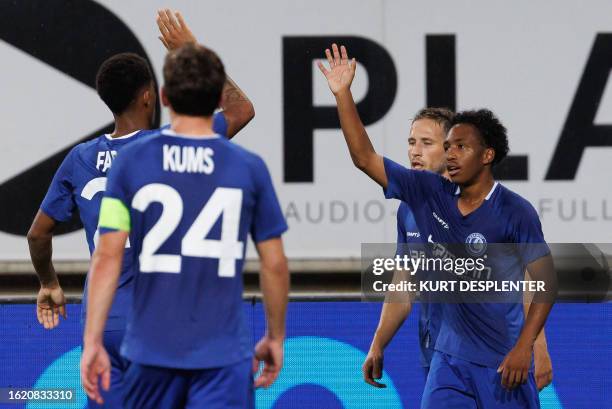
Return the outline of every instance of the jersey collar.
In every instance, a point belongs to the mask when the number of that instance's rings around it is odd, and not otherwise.
[[[110,134],[105,134],[104,136],[109,140],[118,140],[127,139],[133,136],[142,130],[137,130],[133,132],[123,136],[117,137],[111,137]]]
[[[485,198],[485,200],[489,200],[493,194],[498,184],[498,182],[496,181],[489,192]],[[459,195],[461,191],[459,186],[457,186],[457,188],[455,192],[455,195]]]
[[[206,135],[186,135],[178,134],[174,131],[171,129],[163,129],[161,133],[168,136],[178,137],[182,138],[193,139],[216,139],[220,137],[220,135],[218,134]]]

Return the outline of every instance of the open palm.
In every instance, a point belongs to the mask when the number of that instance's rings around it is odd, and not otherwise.
[[[345,46],[341,46],[339,51],[337,44],[332,44],[332,51],[326,48],[325,52],[329,65],[329,69],[326,68],[322,62],[318,61],[318,67],[325,76],[328,82],[329,87],[333,94],[335,95],[342,91],[350,89],[351,84],[355,75],[356,63],[355,59],[349,60]]]

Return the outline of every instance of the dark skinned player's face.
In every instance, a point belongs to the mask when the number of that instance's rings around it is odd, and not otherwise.
[[[458,124],[451,128],[448,134],[445,145],[447,156],[447,166],[451,180],[459,185],[468,184],[476,179],[479,174],[483,171],[486,165],[491,163],[494,154],[492,149],[485,147],[477,129],[473,125],[467,124]]]

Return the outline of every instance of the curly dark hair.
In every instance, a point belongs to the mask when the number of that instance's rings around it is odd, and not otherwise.
[[[210,116],[219,105],[226,76],[223,64],[215,52],[200,45],[194,44],[188,44],[178,49],[171,51],[166,57],[163,70],[164,80],[164,90],[173,110],[180,114],[195,116]]]
[[[143,57],[133,53],[121,53],[113,56],[104,61],[97,72],[96,79],[96,88],[99,96],[114,114],[120,114],[124,112],[137,95],[142,88],[149,85],[153,82],[153,76],[148,63]]]
[[[454,116],[454,112],[446,108],[433,107],[429,107],[419,110],[414,118],[412,122],[423,119],[430,119],[439,124],[444,130],[447,134],[452,125],[451,126]]]
[[[505,127],[495,115],[493,112],[487,109],[480,109],[478,110],[469,110],[460,112],[455,115],[452,121],[452,126],[460,124],[469,124],[475,127],[479,132],[485,146],[494,150],[495,154],[492,164],[494,166],[500,163],[507,155],[509,151],[507,132]]]

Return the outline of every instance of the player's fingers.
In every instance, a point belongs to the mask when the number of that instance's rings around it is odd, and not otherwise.
[[[259,368],[259,362],[254,356],[252,359],[252,373],[254,374],[258,372]]]
[[[53,309],[53,319],[52,324],[53,322],[53,327],[51,328],[54,328],[59,325],[59,308],[56,306],[54,306]]]
[[[182,15],[178,10],[176,13],[175,11],[175,17],[180,28],[182,29],[186,29],[187,27],[187,25]]]
[[[159,40],[161,41],[165,48],[169,50],[170,48],[168,44],[164,38],[163,36],[158,36]]]
[[[330,70],[331,69],[335,66],[335,62],[334,61],[330,50],[328,49],[326,49],[325,52],[326,57],[330,66]]]
[[[335,63],[337,64],[335,65],[339,65],[341,61],[339,50],[337,44],[333,43],[332,46],[332,51]]]
[[[364,379],[371,379],[372,377],[371,372],[372,374],[372,362],[368,357],[362,366],[362,372]]]
[[[354,57],[349,64],[349,66],[354,73],[356,69],[356,60]]]
[[[508,383],[507,384],[508,380],[509,373],[510,371],[505,367],[504,367],[501,373],[501,383],[504,388],[506,388]]]
[[[89,397],[93,400],[95,400],[96,396],[95,392],[95,383],[91,381],[89,370],[90,372],[90,368],[86,368],[82,370],[81,381],[83,387]]]
[[[348,64],[348,56],[346,48],[342,45],[340,48],[341,54],[341,60],[343,64]]]
[[[107,368],[105,370],[104,368],[101,378],[101,382],[102,388],[106,391],[110,390],[110,380],[111,375],[110,370],[111,369]]]
[[[509,389],[512,389],[516,387],[519,376],[519,371],[515,370],[512,370],[510,374],[508,383]]]
[[[317,65],[320,71],[326,76],[328,71],[325,67],[323,63],[321,61],[317,61]]]
[[[174,24],[174,18],[170,9],[165,9],[164,11],[166,18],[164,21],[165,21],[165,24],[170,32],[173,32],[175,29],[176,31],[176,26]]]
[[[157,24],[160,32],[164,37],[168,35],[169,34],[167,29],[162,20],[161,14],[158,14],[158,16],[156,19]]]
[[[46,308],[44,311],[45,329],[51,329],[52,327],[52,312],[50,308]]]
[[[260,375],[254,382],[254,386],[255,388],[266,387],[269,381],[269,375],[267,372],[263,371]]]
[[[65,304],[64,304],[60,306],[59,309],[60,314],[62,315],[64,319],[67,319],[67,312]]]
[[[36,313],[39,324],[43,324],[42,312],[41,307],[37,305],[36,309]]]
[[[381,360],[379,359],[375,359],[374,358],[373,363],[372,375],[374,379],[378,379],[382,378],[382,367],[383,365]]]
[[[528,372],[524,370],[524,371],[521,372],[521,376],[520,383],[521,385],[526,384],[526,383],[528,379]]]
[[[371,375],[372,374],[365,374],[364,372],[364,381],[370,385],[379,388],[386,388],[386,384],[381,383],[376,381]]]
[[[177,32],[182,30],[181,24],[179,22],[176,16],[176,13],[174,13],[170,12],[169,18],[173,27]]]

